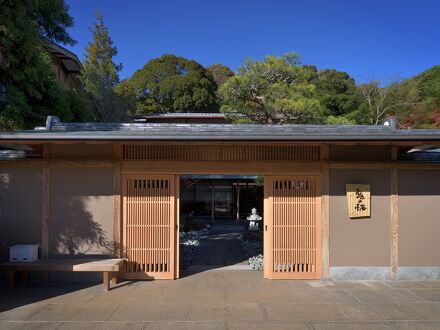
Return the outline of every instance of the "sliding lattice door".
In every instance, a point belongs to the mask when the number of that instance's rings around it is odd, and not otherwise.
[[[265,195],[265,234],[264,238],[265,248],[265,263],[264,272],[265,278],[278,279],[319,279],[321,274],[321,238],[320,215],[320,179],[316,176],[266,176],[264,185]]]
[[[177,202],[178,182],[175,176],[169,175],[129,175],[123,177],[123,207],[124,229],[124,250],[127,260],[124,278],[129,279],[172,279],[176,277],[177,266],[178,244],[176,206]]]

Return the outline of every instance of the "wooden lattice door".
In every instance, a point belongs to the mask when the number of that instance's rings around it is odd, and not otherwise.
[[[264,255],[264,277],[272,279],[319,279],[321,274],[321,235],[320,212],[320,180],[318,176],[267,176],[264,183],[265,201],[264,220],[265,224],[264,241],[265,248]]]
[[[178,243],[177,218],[178,182],[174,175],[128,175],[123,177],[123,208],[124,230],[124,245],[123,249],[127,262],[123,277],[127,279],[171,279],[176,278],[177,270]]]

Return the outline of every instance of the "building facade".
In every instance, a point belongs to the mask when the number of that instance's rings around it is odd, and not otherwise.
[[[440,279],[440,242],[437,238],[440,228],[440,164],[435,156],[440,142],[440,132],[436,130],[399,130],[389,126],[240,125],[131,123],[127,124],[65,123],[49,118],[46,126],[33,131],[2,133],[0,139],[5,151],[0,162],[0,256],[6,261],[9,246],[16,244],[37,244],[41,246],[41,258],[64,258],[121,256],[128,259],[124,277],[128,279],[158,278],[165,279],[178,278],[179,239],[178,230],[181,202],[181,178],[188,176],[258,176],[263,177],[265,277],[271,279]]]

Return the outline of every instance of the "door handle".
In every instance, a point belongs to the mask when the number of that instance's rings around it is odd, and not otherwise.
[[[265,231],[267,231],[267,225],[265,225]]]

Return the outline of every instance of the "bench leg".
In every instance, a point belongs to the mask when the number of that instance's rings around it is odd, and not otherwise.
[[[28,272],[24,271],[20,272],[20,280],[22,284],[27,284],[28,280]]]
[[[6,279],[7,283],[6,284],[8,288],[10,288],[14,287],[15,281],[15,271],[7,271],[6,274]]]
[[[110,289],[110,277],[109,272],[103,272],[103,282],[104,290],[107,291]]]
[[[118,272],[112,272],[112,278],[111,280],[113,284],[114,285],[118,284],[119,274]]]

